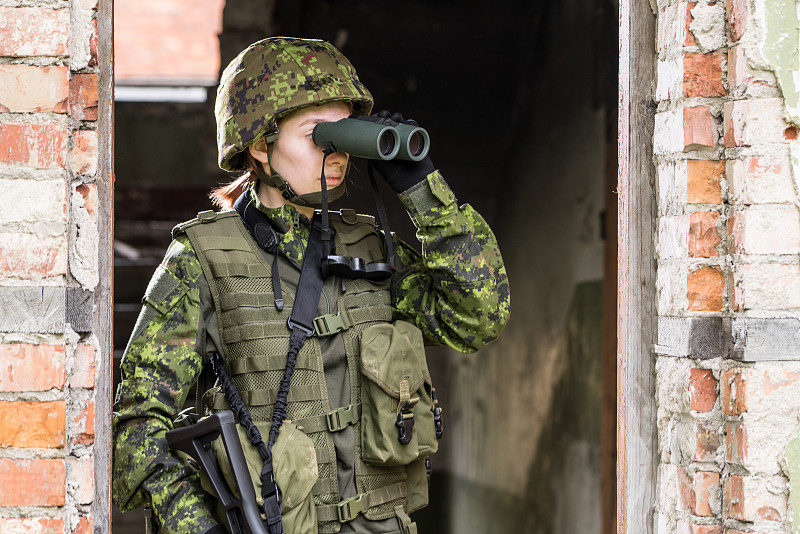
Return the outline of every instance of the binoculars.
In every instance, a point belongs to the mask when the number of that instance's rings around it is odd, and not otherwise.
[[[324,122],[317,125],[313,131],[312,138],[315,144],[323,148],[332,145],[337,152],[346,152],[352,156],[373,159],[391,160],[395,158],[413,161],[419,161],[425,158],[428,152],[430,143],[427,131],[420,127],[407,124],[399,124],[395,127],[368,121],[349,118],[345,118],[335,122]]]

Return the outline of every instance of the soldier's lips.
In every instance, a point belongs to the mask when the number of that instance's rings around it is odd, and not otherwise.
[[[326,174],[325,178],[327,187],[335,186],[339,185],[343,181],[342,175],[338,173],[335,173],[331,175]]]

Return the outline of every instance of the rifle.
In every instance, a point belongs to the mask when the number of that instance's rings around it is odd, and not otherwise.
[[[229,409],[209,416],[194,424],[181,428],[176,428],[166,433],[166,438],[170,447],[185,453],[198,462],[213,486],[223,507],[232,534],[269,534],[259,510],[253,485],[244,456],[233,414]],[[218,461],[211,448],[211,442],[221,435],[231,465],[234,478],[242,498],[237,499],[225,480]]]

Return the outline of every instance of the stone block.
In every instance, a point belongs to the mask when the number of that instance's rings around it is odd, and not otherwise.
[[[740,309],[747,310],[773,311],[794,310],[800,308],[800,265],[794,264],[758,263],[760,264],[734,264],[733,280],[737,290],[735,296],[737,305]]]
[[[92,291],[86,290],[79,288],[66,288],[66,321],[75,332],[82,333],[93,331],[94,313],[94,295]]]
[[[0,287],[0,332],[39,333],[63,333],[65,328],[65,315],[66,293],[64,288],[50,287]]]

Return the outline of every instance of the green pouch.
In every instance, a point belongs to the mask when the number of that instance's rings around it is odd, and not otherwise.
[[[421,457],[405,467],[407,475],[406,483],[408,492],[408,513],[421,509],[427,506],[429,501],[428,489],[427,470],[425,464],[426,457]]]
[[[316,507],[313,500],[312,489],[318,478],[318,469],[316,452],[312,440],[298,427],[287,420],[281,427],[272,450],[275,481],[281,491],[281,506],[283,530],[286,534],[318,534]],[[262,504],[260,474],[263,462],[257,449],[248,440],[245,428],[241,424],[237,424],[237,429],[250,475],[259,504]],[[212,449],[219,462],[223,474],[236,497],[240,496],[226,452],[220,437],[212,442]],[[265,441],[269,433],[271,422],[255,422]],[[216,496],[208,479],[203,473],[200,479],[205,490]]]
[[[431,395],[431,382],[425,357],[422,334],[415,326],[402,320],[392,324],[386,323],[368,327],[361,335],[362,411],[361,421],[362,459],[368,464],[384,466],[403,466],[416,460],[421,456],[437,451],[438,445],[435,435]],[[401,430],[397,425],[404,421],[411,437],[405,445],[399,439]],[[413,426],[408,425],[409,420],[413,421]]]

